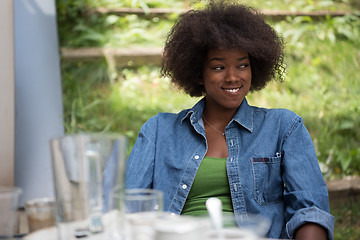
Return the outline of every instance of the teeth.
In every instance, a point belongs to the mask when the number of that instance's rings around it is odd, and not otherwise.
[[[235,88],[237,89],[224,89],[227,91],[233,93],[237,93],[235,92],[239,91],[239,88]]]

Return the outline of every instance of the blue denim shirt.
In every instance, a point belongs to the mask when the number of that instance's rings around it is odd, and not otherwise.
[[[250,213],[258,214],[268,217],[272,224],[267,237],[274,238],[292,238],[295,230],[305,222],[313,222],[319,224],[327,229],[329,239],[333,239],[334,217],[330,214],[327,187],[320,170],[311,137],[304,125],[301,117],[286,109],[268,109],[249,106],[245,98],[237,112],[225,129],[228,154],[226,165],[233,207],[235,215]],[[180,214],[186,200],[199,166],[207,151],[207,141],[202,116],[205,100],[201,99],[192,109],[184,110],[177,114],[171,113],[160,113],[148,120],[141,129],[139,135],[127,162],[126,183],[127,188],[152,188],[161,190],[164,194],[164,207],[166,211]]]

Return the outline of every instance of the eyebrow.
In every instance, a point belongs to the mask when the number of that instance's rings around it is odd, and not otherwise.
[[[220,61],[225,60],[225,58],[215,57],[213,58],[212,58],[207,62],[210,62],[216,60]],[[248,59],[249,57],[248,56],[244,56],[244,57],[239,58],[236,60],[241,61],[245,59]]]

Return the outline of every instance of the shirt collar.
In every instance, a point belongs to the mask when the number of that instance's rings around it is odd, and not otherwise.
[[[249,105],[245,97],[244,99],[235,115],[232,120],[236,122],[246,129],[251,132],[253,131],[254,117],[254,112],[253,108]]]
[[[253,131],[253,109],[248,103],[245,97],[239,108],[237,112],[231,121],[231,122],[234,121],[246,129],[251,132]],[[191,108],[181,120],[181,125],[186,118],[190,118],[192,124],[194,124],[199,121],[200,118],[201,120],[203,110],[205,106],[205,97],[204,97]]]
[[[190,109],[189,110],[183,118],[182,118],[181,123],[182,125],[183,121],[187,118],[190,118],[192,124],[194,124],[199,121],[202,117],[202,115],[205,105],[205,97],[204,97],[199,101]]]

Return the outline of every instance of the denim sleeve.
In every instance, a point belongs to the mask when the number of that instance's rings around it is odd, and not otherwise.
[[[126,164],[126,188],[151,188],[153,183],[154,166],[155,152],[155,140],[157,124],[157,117],[152,117],[143,125],[139,133],[135,144],[130,154]]]
[[[295,237],[293,235],[296,229],[300,227],[302,225],[309,222],[318,224],[325,228],[327,231],[327,235],[329,240],[332,240],[333,238],[334,221],[334,217],[328,213],[314,206],[309,208],[302,209],[296,212],[294,216],[291,219],[286,225],[286,230],[289,237],[291,238]]]
[[[328,239],[333,239],[334,223],[334,217],[330,214],[330,210],[327,186],[325,182],[320,169],[312,140],[306,128],[303,123],[302,118],[296,115],[292,120],[287,123],[288,128],[283,139],[282,154],[283,154],[282,165],[283,179],[285,187],[284,192],[286,227],[287,233],[289,237],[293,237],[295,230],[303,224],[309,222],[318,224],[327,229]]]

